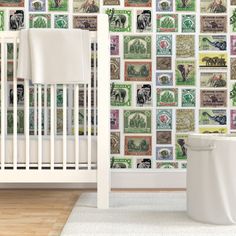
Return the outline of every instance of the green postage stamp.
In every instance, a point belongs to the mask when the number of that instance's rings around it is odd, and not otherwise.
[[[156,17],[157,28],[157,32],[178,32],[178,15],[176,14],[158,14]]]
[[[194,33],[196,30],[196,16],[194,15],[182,15],[182,32],[185,33]]]
[[[159,130],[172,129],[172,109],[159,109],[157,110],[156,121],[156,128]]]
[[[132,168],[132,159],[128,158],[120,158],[112,157],[111,160],[111,168],[117,169],[122,168]]]
[[[157,50],[156,54],[159,55],[172,55],[172,35],[157,35],[157,40],[156,42]]]
[[[118,84],[112,83],[111,85],[111,89],[110,93],[111,97],[111,106],[131,106],[132,92],[131,93],[132,88],[131,84]]]
[[[125,110],[124,113],[124,133],[151,133],[151,110]]]
[[[0,10],[0,31],[4,31],[4,14],[5,16],[4,10]]]
[[[68,0],[48,0],[48,11],[68,11]]]
[[[137,35],[133,36],[124,36],[124,59],[151,59],[152,57],[151,49],[152,45],[151,40],[151,36],[142,36]]]
[[[176,11],[187,12],[194,12],[195,10],[195,1],[197,0],[188,0],[190,1],[182,0],[176,0]]]
[[[120,10],[112,8],[113,9],[108,9],[104,12],[108,15],[109,19],[109,28],[111,32],[131,32],[132,30],[132,14],[131,10]]]
[[[51,15],[49,14],[30,14],[29,19],[29,27],[32,28],[50,28],[51,26]]]

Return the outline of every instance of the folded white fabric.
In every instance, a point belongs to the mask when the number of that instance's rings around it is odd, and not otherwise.
[[[31,79],[32,83],[43,84],[67,84],[86,83],[90,83],[91,60],[90,57],[90,35],[89,31],[81,30],[63,30],[41,29],[30,29],[28,30],[21,30],[20,35],[19,57],[18,62],[18,70],[17,74],[18,78]]]

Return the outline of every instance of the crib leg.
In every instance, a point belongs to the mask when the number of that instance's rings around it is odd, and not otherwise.
[[[97,191],[97,207],[100,209],[107,209],[109,208],[109,204],[110,186],[110,171],[102,171],[101,169],[100,174],[98,170],[98,174]],[[107,169],[109,170],[108,167]]]
[[[97,148],[97,204],[98,208],[104,209],[109,208],[110,179],[110,55],[110,44],[108,18],[107,14],[100,14],[98,17],[98,30],[97,34],[98,48],[98,125]]]

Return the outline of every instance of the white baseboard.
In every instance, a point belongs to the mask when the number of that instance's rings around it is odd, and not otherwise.
[[[148,189],[163,188],[161,189],[168,188],[186,188],[186,171],[158,171],[160,172],[154,171],[131,171],[133,170],[125,171],[119,170],[117,171],[112,171],[111,176],[111,188],[116,189]],[[34,188],[57,189],[62,189],[60,188],[69,189],[73,188],[76,189],[95,189],[97,184],[91,183],[85,184],[77,183],[79,184],[69,183],[39,183],[35,184],[29,183],[31,184],[21,183],[0,183],[0,190],[5,188],[9,189],[18,188]]]

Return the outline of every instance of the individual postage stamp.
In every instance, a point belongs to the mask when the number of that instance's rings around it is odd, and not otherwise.
[[[236,35],[231,35],[230,38],[230,54],[232,55],[236,55]]]
[[[193,109],[177,109],[176,112],[176,132],[191,132],[195,131],[195,110]]]
[[[172,132],[170,131],[156,131],[156,144],[171,144],[172,142]]]
[[[182,15],[182,22],[181,27],[182,33],[194,33],[196,30],[196,16],[194,15]]]
[[[83,29],[86,30],[93,31],[97,31],[97,17],[95,16],[73,16],[73,28]]]
[[[54,15],[54,28],[63,29],[67,29],[69,24],[68,23],[68,15]]]
[[[137,10],[136,25],[136,31],[141,33],[144,32],[151,32],[152,30],[152,14],[151,10]]]
[[[227,86],[227,72],[201,72],[200,75],[200,86],[204,88],[204,87],[209,88],[222,88]]]
[[[200,16],[200,32],[203,33],[227,33],[227,16],[212,16],[202,15],[204,16]]]
[[[201,90],[200,93],[200,106],[203,107],[226,107],[227,105],[227,91],[225,90]]]
[[[152,167],[152,162],[150,158],[139,158],[137,159],[137,163],[136,167],[139,169],[153,168]]]
[[[231,11],[230,22],[231,28],[231,32],[236,32],[236,8],[232,8]]]
[[[180,163],[176,162],[156,162],[156,168],[159,169],[178,169],[178,164]]]
[[[119,35],[113,35],[111,36],[110,37],[110,54],[113,56],[118,56],[119,54]]]
[[[231,86],[230,94],[231,106],[235,107],[236,105],[236,83],[232,83]]]
[[[165,33],[172,32],[178,32],[178,15],[176,14],[157,14],[156,18],[157,32],[167,32]]]
[[[138,156],[151,156],[152,154],[152,137],[150,136],[125,136],[125,155]]]
[[[124,0],[124,3],[125,7],[152,7],[152,0]]]
[[[24,132],[24,110],[19,110],[18,108],[17,113],[17,133],[19,134],[23,134]],[[14,124],[13,126],[14,119],[13,110],[8,110],[7,113],[7,133],[9,134],[13,134],[14,128]]]
[[[112,57],[110,60],[110,74],[111,80],[120,80],[120,58],[118,57]]]
[[[226,134],[228,130],[227,127],[200,127],[199,129],[199,133],[208,134],[214,133],[215,135],[215,133],[222,134]]]
[[[64,11],[62,12],[68,11],[68,0],[59,0],[61,1],[55,0],[48,0],[48,11]]]
[[[50,28],[51,26],[51,15],[49,14],[30,14],[29,17],[29,27],[32,28]]]
[[[112,130],[116,130],[119,129],[119,110],[115,109],[117,110],[111,110],[110,115],[110,125]]]
[[[151,110],[125,110],[124,113],[124,133],[151,133],[151,120],[152,116],[151,114]]]
[[[163,106],[161,107],[170,106],[174,106],[172,107],[178,106],[178,89],[176,88],[157,88],[157,106]]]
[[[32,12],[45,12],[46,10],[46,0],[29,0],[29,11]]]
[[[180,168],[183,169],[187,169],[187,162],[181,162],[180,164]]]
[[[159,12],[172,12],[173,10],[173,0],[157,0],[156,3],[156,11]]]
[[[201,0],[200,3],[200,9],[201,13],[226,13],[227,11],[227,0]]]
[[[199,112],[199,125],[226,125],[227,123],[227,117],[226,110],[222,109],[200,109]]]
[[[181,58],[188,58],[195,57],[195,39],[194,35],[176,35],[176,57]]]
[[[117,9],[111,8],[113,9],[106,9],[105,13],[108,15],[109,19],[109,28],[110,32],[131,32],[132,28],[132,12],[131,10],[127,10]]]
[[[226,51],[227,49],[227,39],[226,35],[200,35],[199,38],[199,51]]]
[[[173,86],[173,72],[164,72],[166,73],[160,72],[156,72],[156,86]]]
[[[168,57],[164,56],[162,57],[158,56],[160,57],[156,57],[156,70],[171,70],[172,68],[172,57]]]
[[[230,58],[230,79],[232,80],[236,80],[236,58]]]
[[[236,130],[236,110],[231,110],[230,113],[230,129],[232,130]]]
[[[5,25],[5,11],[4,10],[0,10],[0,31],[4,31]]]
[[[124,59],[151,59],[152,57],[151,49],[152,47],[152,40],[151,36],[145,36],[136,35],[132,36],[124,36]]]
[[[111,160],[111,166],[109,166],[113,169],[128,168],[132,168],[132,159],[126,158],[120,158],[112,157]]]
[[[157,35],[156,43],[156,47],[157,51],[156,50],[156,55],[172,55],[172,35]]]
[[[110,144],[111,148],[110,153],[113,154],[120,154],[120,132],[111,132],[110,139]]]
[[[101,1],[97,0],[73,0],[73,9],[74,13],[98,13],[99,11],[99,2]]]
[[[187,134],[176,134],[175,153],[176,155],[176,160],[186,160],[187,158],[187,150],[186,146],[185,146],[187,142],[188,136]]]
[[[152,85],[150,84],[137,84],[136,91],[136,105],[139,107],[148,107],[152,106]]]
[[[12,31],[19,30],[23,28],[24,28],[24,11],[22,10],[10,10],[9,13],[9,30]]]
[[[173,160],[173,147],[159,146],[157,147],[156,148],[156,160]]]
[[[151,81],[152,79],[152,63],[150,62],[143,62],[129,61],[125,61],[125,73],[124,78],[125,76],[125,81]]]
[[[208,69],[217,68],[215,69],[224,68],[222,69],[227,68],[227,53],[199,53],[199,67],[203,69]]]
[[[131,106],[132,91],[132,87],[131,84],[118,84],[112,83],[111,86],[111,92],[110,90],[111,98],[111,106]]]
[[[159,109],[157,110],[156,121],[156,127],[159,131],[160,130],[172,129],[172,109]]]
[[[119,6],[120,4],[120,0],[103,0],[103,5],[106,6],[114,5]]]
[[[18,82],[17,87],[17,105],[22,107],[23,105],[24,107],[24,84],[19,84]],[[14,100],[13,84],[12,83],[8,83],[7,89],[8,101],[8,106],[11,107],[13,106]]]
[[[196,105],[196,90],[194,89],[182,89],[182,98],[181,96],[182,103],[182,107],[195,107]]]
[[[176,11],[179,12],[194,12],[195,10],[195,2],[197,1],[193,0],[187,0],[189,1],[183,0],[176,0]]]
[[[0,5],[0,7],[24,7],[24,0],[1,0]]]
[[[176,66],[175,73],[176,85],[179,86],[185,85],[190,86],[194,86],[195,84],[196,78],[196,74],[195,61],[193,60],[176,60]]]

